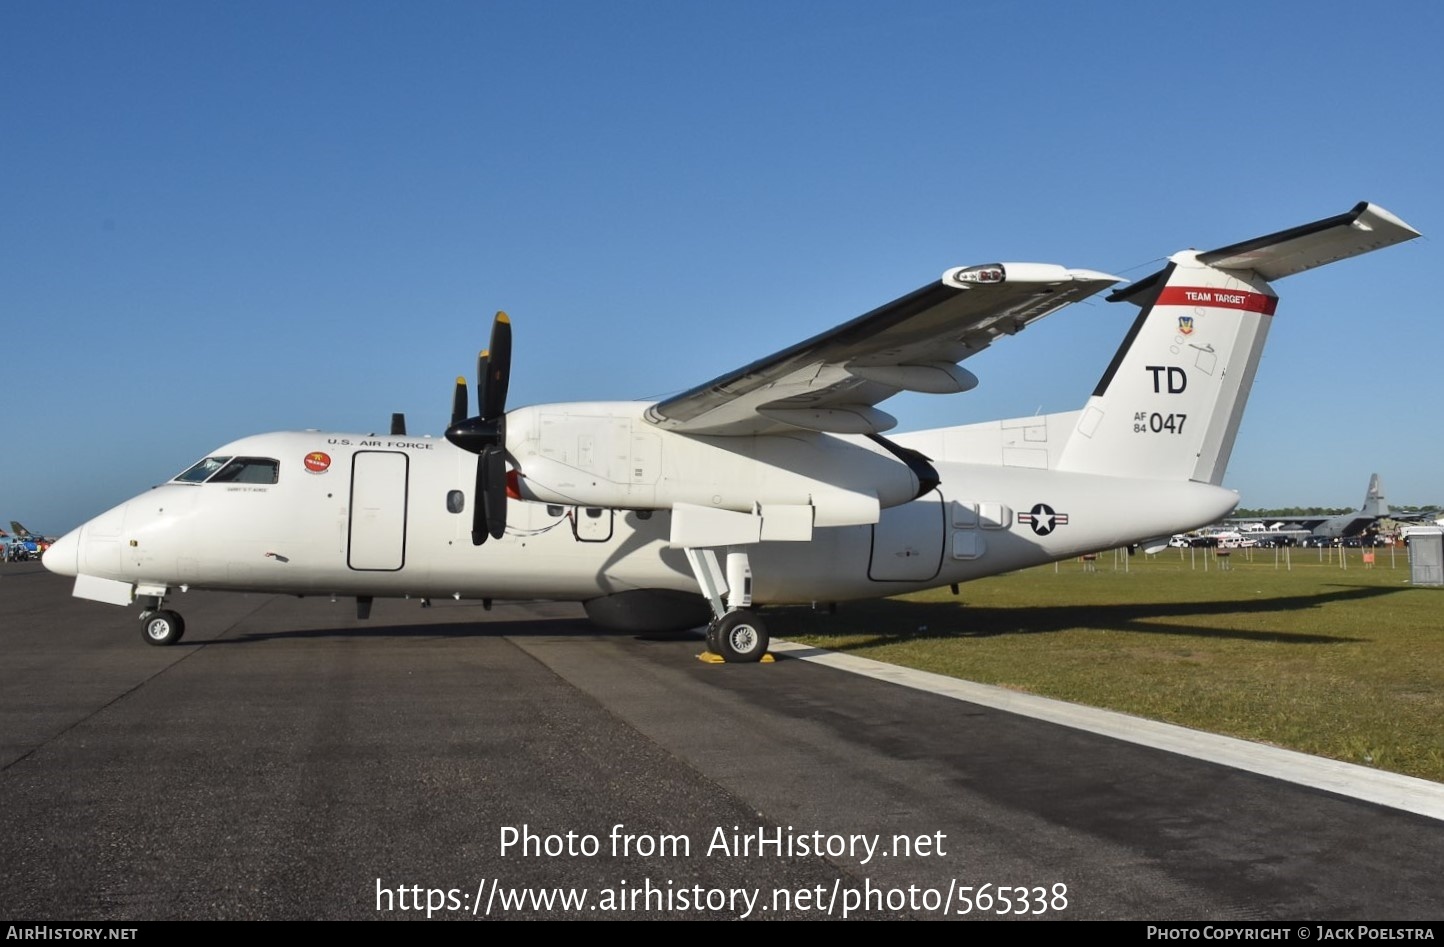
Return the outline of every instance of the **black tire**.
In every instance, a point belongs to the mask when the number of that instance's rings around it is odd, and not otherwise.
[[[717,629],[718,623],[715,619],[708,623],[706,633],[705,639],[707,651],[714,654],[718,653],[718,646]]]
[[[175,644],[182,638],[185,628],[184,621],[178,613],[168,610],[161,610],[152,613],[142,620],[142,636],[146,643],[155,646],[167,646]]]
[[[715,652],[719,654],[729,663],[753,663],[759,661],[767,652],[770,640],[766,627],[752,611],[740,609],[728,613],[711,627],[716,629],[710,633],[715,639]]]

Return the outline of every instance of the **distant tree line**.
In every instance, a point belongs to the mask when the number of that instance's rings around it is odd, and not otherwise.
[[[1353,508],[1297,507],[1271,509],[1256,509],[1238,508],[1232,516],[1239,518],[1263,518],[1271,516],[1285,517],[1302,516],[1330,516],[1352,511]]]
[[[1252,518],[1314,516],[1332,516],[1355,511],[1355,507],[1338,508],[1312,507],[1291,507],[1287,508],[1264,509],[1239,508],[1231,515],[1236,518]],[[1390,509],[1400,513],[1419,512],[1427,512],[1442,509],[1437,505],[1429,505],[1419,506],[1390,504]]]

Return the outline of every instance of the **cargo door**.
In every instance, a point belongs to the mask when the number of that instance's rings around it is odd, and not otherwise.
[[[404,566],[409,457],[401,452],[363,451],[355,453],[353,460],[348,550],[348,566],[357,571],[399,571]]]
[[[928,502],[915,501],[883,510],[879,522],[873,525],[873,538],[868,576],[876,581],[927,581],[938,575],[943,557],[947,504],[933,501],[932,497]]]

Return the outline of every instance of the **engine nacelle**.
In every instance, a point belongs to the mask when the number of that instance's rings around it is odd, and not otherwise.
[[[864,438],[799,430],[791,433],[733,437],[677,434],[658,428],[642,419],[646,403],[591,402],[516,409],[507,414],[507,448],[519,472],[517,488],[526,499],[570,505],[639,510],[661,510],[684,504],[748,513],[761,506],[813,507],[815,527],[876,523],[881,510],[916,498],[920,481],[907,465]]]

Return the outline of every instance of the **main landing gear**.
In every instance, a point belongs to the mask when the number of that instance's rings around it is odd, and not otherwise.
[[[750,608],[751,600],[751,574],[747,553],[728,553],[725,580],[714,550],[707,548],[686,548],[686,555],[714,616],[707,629],[706,638],[708,651],[721,657],[728,663],[749,663],[761,661],[767,654],[770,639],[764,624]],[[727,592],[727,600],[724,606],[722,595],[724,588]]]
[[[769,635],[764,625],[754,612],[748,609],[734,609],[709,623],[707,634],[707,644],[709,651],[719,655],[728,663],[746,663],[757,662],[766,654],[770,641]]]
[[[160,608],[164,598],[157,596],[148,596],[140,616],[142,627],[142,638],[147,644],[155,646],[170,646],[181,640],[185,630],[185,621],[179,613],[172,610]]]

